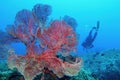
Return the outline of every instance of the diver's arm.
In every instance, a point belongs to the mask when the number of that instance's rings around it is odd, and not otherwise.
[[[94,27],[90,30],[89,35],[89,36],[92,35],[92,34]]]
[[[92,39],[92,41],[94,41],[97,35],[97,30],[94,34],[94,35]]]
[[[94,41],[98,33],[97,32],[100,26],[100,22],[98,21],[97,20],[97,24],[95,28],[94,27],[92,28],[96,29],[96,33],[95,31],[93,38],[92,39],[92,41]]]
[[[96,28],[97,32],[100,26],[100,21],[97,21],[97,22]]]

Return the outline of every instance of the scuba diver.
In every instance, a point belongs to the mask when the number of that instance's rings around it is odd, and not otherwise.
[[[83,48],[88,49],[93,48],[95,46],[91,43],[93,43],[98,33],[98,30],[100,26],[100,22],[98,20],[97,23],[96,27],[92,27],[92,28],[89,33],[89,34],[85,40],[82,44]],[[93,35],[93,31],[95,31],[94,33]]]

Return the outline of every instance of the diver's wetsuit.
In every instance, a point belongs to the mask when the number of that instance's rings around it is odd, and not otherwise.
[[[92,45],[94,44],[92,44],[95,39],[97,35],[97,32],[99,28],[99,20],[97,23],[97,26],[92,28],[89,33],[88,37],[86,39],[82,44],[82,45],[85,49],[89,49],[95,46]],[[95,32],[93,36],[92,35],[94,29],[95,31]]]

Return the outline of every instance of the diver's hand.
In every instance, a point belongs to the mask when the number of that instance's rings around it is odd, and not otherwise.
[[[97,21],[96,31],[97,29],[97,32],[100,26],[100,21]]]

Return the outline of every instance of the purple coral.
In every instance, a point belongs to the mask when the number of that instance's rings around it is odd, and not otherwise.
[[[72,17],[65,15],[63,18],[63,19],[66,23],[72,27],[73,27],[74,31],[77,26],[78,25],[76,20]]]
[[[29,25],[29,21],[32,20],[34,20],[32,13],[32,12],[26,9],[24,9],[20,11],[16,14],[15,21],[16,26],[20,25],[18,24],[23,24],[28,26]]]
[[[11,35],[6,32],[0,31],[0,44],[9,44],[13,42],[19,42],[19,40],[15,37]]]
[[[51,6],[44,4],[36,4],[33,9],[33,11],[32,9],[34,16],[38,19],[36,20],[40,20],[42,22],[46,22],[46,20],[47,20],[49,15],[51,14],[52,10]]]
[[[32,15],[32,11],[25,9],[24,9],[20,11],[16,14],[14,28],[13,27],[9,27],[8,31],[9,30],[13,30],[9,32],[11,34],[16,36],[22,40],[22,42],[26,43],[24,44],[29,44],[29,42],[31,42],[35,36],[35,31],[37,30],[38,26],[35,21],[34,18],[33,13]],[[13,33],[14,31],[14,35]]]

